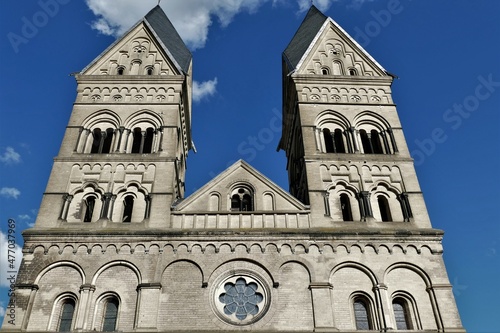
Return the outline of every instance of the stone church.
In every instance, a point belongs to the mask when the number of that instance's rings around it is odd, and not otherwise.
[[[165,332],[255,331],[260,332],[338,332],[398,330],[438,332],[464,332],[443,260],[442,231],[432,228],[391,93],[392,76],[333,20],[312,6],[282,55],[283,123],[279,148],[286,153],[290,191],[285,191],[241,159],[187,198],[184,193],[186,158],[193,147],[191,139],[192,96],[192,56],[162,9],[158,5],[77,75],[77,95],[58,156],[55,161],[34,228],[24,231],[24,255],[11,301],[15,308],[16,320],[13,326],[7,316],[1,329],[6,332],[78,331]]]

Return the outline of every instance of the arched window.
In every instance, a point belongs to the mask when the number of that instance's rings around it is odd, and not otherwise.
[[[384,153],[381,142],[379,133],[377,130],[373,129],[368,133],[363,129],[359,131],[363,148],[364,153],[367,154],[382,154]]]
[[[367,300],[361,297],[355,298],[353,303],[355,322],[357,330],[372,330],[373,326],[370,315],[369,302],[368,304]]]
[[[354,68],[350,68],[349,71],[349,75],[354,76],[358,75],[357,74],[357,70]]]
[[[253,206],[253,194],[248,188],[244,187],[237,187],[232,191],[231,196],[231,211],[253,211],[254,207]]]
[[[154,72],[153,67],[147,67],[146,70],[146,75],[153,75]]]
[[[133,209],[134,203],[134,196],[130,195],[128,195],[124,198],[123,202],[124,208],[123,213],[122,222],[131,222],[132,218]]]
[[[392,220],[392,218],[389,203],[386,197],[382,195],[377,196],[377,200],[379,208],[382,221],[387,222],[393,221]]]
[[[150,127],[143,132],[140,127],[136,127],[133,131],[132,153],[150,153],[152,152],[154,133],[154,129]]]
[[[60,319],[58,327],[58,332],[67,332],[71,331],[75,307],[75,301],[72,299],[68,299],[66,300],[65,300],[62,306]]]
[[[326,152],[329,153],[333,153],[334,151],[334,146],[333,139],[331,133],[329,129],[325,128],[324,130],[323,128],[323,133],[325,144]]]
[[[94,129],[92,133],[93,137],[93,141],[91,149],[91,153],[109,153],[111,148],[111,145],[113,137],[113,132],[114,132],[112,128],[109,128],[105,131],[101,131],[101,129],[97,128],[95,129]]]
[[[353,219],[351,207],[349,198],[347,194],[344,193],[340,195],[340,202],[343,220],[344,221],[353,221]]]
[[[103,323],[102,331],[107,332],[111,332],[116,330],[117,319],[118,315],[118,301],[114,298],[108,299],[105,305]]]
[[[84,217],[83,222],[91,222],[92,220],[93,215],[95,206],[95,203],[96,197],[92,196],[89,196],[83,201],[85,214]]]
[[[408,305],[406,300],[400,297],[394,299],[392,305],[393,305],[393,309],[395,320],[397,330],[409,330],[413,329],[408,309]]]
[[[125,67],[121,66],[117,68],[117,75],[123,75],[124,73],[124,68]]]
[[[329,75],[330,73],[329,69],[326,67],[322,67],[321,70],[322,75]]]

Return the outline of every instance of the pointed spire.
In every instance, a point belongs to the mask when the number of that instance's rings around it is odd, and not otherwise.
[[[283,55],[291,69],[295,69],[301,58],[308,48],[318,32],[328,18],[312,4],[303,21],[289,44],[283,53]]]

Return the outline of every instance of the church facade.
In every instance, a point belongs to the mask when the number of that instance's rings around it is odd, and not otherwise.
[[[24,232],[24,255],[15,288],[16,323],[11,325],[6,317],[1,331],[9,332],[76,331],[166,332],[185,331],[338,332],[398,330],[444,332],[464,332],[442,257],[442,231],[432,228],[391,93],[392,76],[335,22],[312,6],[283,54],[283,128],[279,148],[286,151],[290,189],[286,192],[241,159],[187,198],[184,194],[185,162],[192,145],[191,134],[192,56],[161,8],[157,6],[77,75],[77,98],[33,228]]]

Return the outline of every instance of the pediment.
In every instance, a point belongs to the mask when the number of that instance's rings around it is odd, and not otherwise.
[[[387,76],[388,74],[381,65],[377,62],[351,37],[334,21],[328,17],[298,64],[295,72],[298,74],[310,74],[358,76]]]
[[[248,191],[244,193],[251,195],[252,203],[251,210],[256,212],[265,213],[266,211],[295,212],[300,212],[307,211],[308,207],[304,205],[299,201],[248,164],[241,160],[239,160],[204,186],[181,202],[174,206],[174,210],[187,213],[198,212],[231,212],[231,197],[236,194],[241,190],[241,195],[245,195],[242,190]]]
[[[164,48],[147,26],[146,21],[142,21],[114,43],[83,70],[81,74],[88,75],[177,75],[181,73],[173,60],[169,58]],[[119,72],[121,68],[123,72]]]

